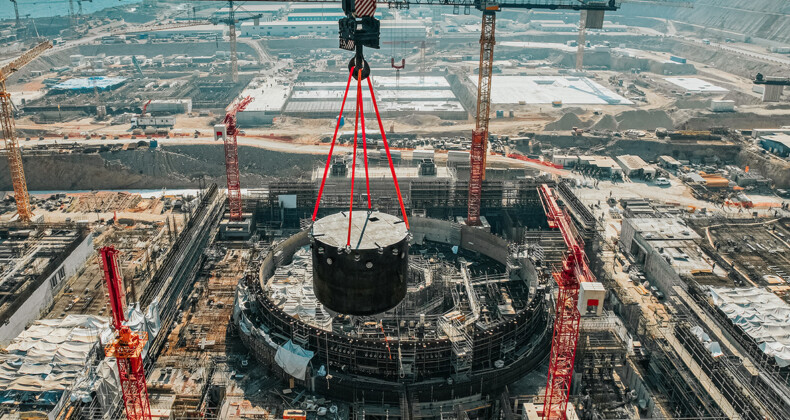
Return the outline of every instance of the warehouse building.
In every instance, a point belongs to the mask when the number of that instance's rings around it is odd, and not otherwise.
[[[634,155],[620,155],[615,158],[622,169],[624,174],[625,175],[631,178],[640,178],[651,179],[655,177],[656,173],[656,168],[644,161],[641,157]]]

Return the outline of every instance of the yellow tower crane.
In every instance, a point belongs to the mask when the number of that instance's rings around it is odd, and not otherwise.
[[[9,93],[6,89],[6,78],[33,60],[43,52],[53,46],[51,42],[45,41],[21,55],[21,56],[0,68],[0,119],[13,186],[19,221],[30,222],[33,216],[28,193],[23,166],[21,153],[15,133],[14,117]]]

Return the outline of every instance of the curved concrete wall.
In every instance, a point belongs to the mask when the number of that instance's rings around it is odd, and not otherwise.
[[[308,231],[301,231],[274,246],[268,253],[261,264],[260,268],[259,277],[261,281],[261,286],[264,286],[266,281],[273,275],[275,270],[278,265],[286,264],[291,261],[293,255],[297,249],[309,244]]]

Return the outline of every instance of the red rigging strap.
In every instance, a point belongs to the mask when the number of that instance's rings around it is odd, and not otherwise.
[[[351,173],[350,196],[350,203],[348,219],[347,247],[350,247],[351,231],[353,210],[354,198],[354,188],[357,148],[358,131],[359,125],[361,94],[361,86],[362,72],[361,68],[358,72],[357,85],[357,91],[355,121],[354,141]]]
[[[391,171],[403,218],[407,229],[409,229],[409,224],[401,194],[389,148],[380,114],[377,105],[370,76],[367,79],[372,101],[376,115],[382,138]]]
[[[366,190],[368,206],[368,209],[371,210],[372,206],[370,194],[369,176],[368,167],[368,160],[367,156],[366,137],[365,119],[364,110],[364,101],[362,97],[362,93],[360,93],[360,98],[359,105],[362,135],[363,147],[364,166],[365,170]],[[361,86],[358,86],[361,92]]]
[[[312,221],[316,220],[318,210],[325,184],[328,172],[331,162],[332,155],[341,121],[352,77],[354,69],[352,68],[350,71],[348,80],[340,110],[334,133],[326,163],[325,169],[313,213],[312,217]]]

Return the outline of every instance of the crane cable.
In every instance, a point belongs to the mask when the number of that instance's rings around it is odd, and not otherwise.
[[[356,95],[357,95],[356,101],[355,123],[354,138],[351,174],[350,195],[350,199],[348,219],[347,247],[350,247],[351,233],[353,209],[354,197],[354,185],[356,169],[357,145],[360,112],[360,104],[362,96],[361,93],[362,68],[358,70]]]
[[[347,97],[354,69],[352,68],[350,71],[340,111],[336,125],[328,156],[327,159],[323,176],[316,202],[314,208],[312,218],[313,223],[316,219],[319,206],[322,196],[333,152],[337,137],[338,132],[343,115],[343,113]]]
[[[372,211],[372,203],[370,193],[366,138],[366,131],[364,119],[364,104],[362,90],[363,69],[356,70],[353,66],[350,70],[341,106],[334,132],[322,179],[312,217],[313,223],[316,219],[323,193],[338,133],[351,83],[351,79],[357,70],[357,83],[354,137],[350,194],[349,214],[348,218],[347,247],[350,247],[354,192],[355,175],[357,151],[357,142],[360,132],[360,124],[363,146],[363,152],[368,210]],[[367,80],[372,102],[388,161],[396,192],[406,228],[409,229],[409,225],[391,154],[373,89],[371,79],[368,75]]]

